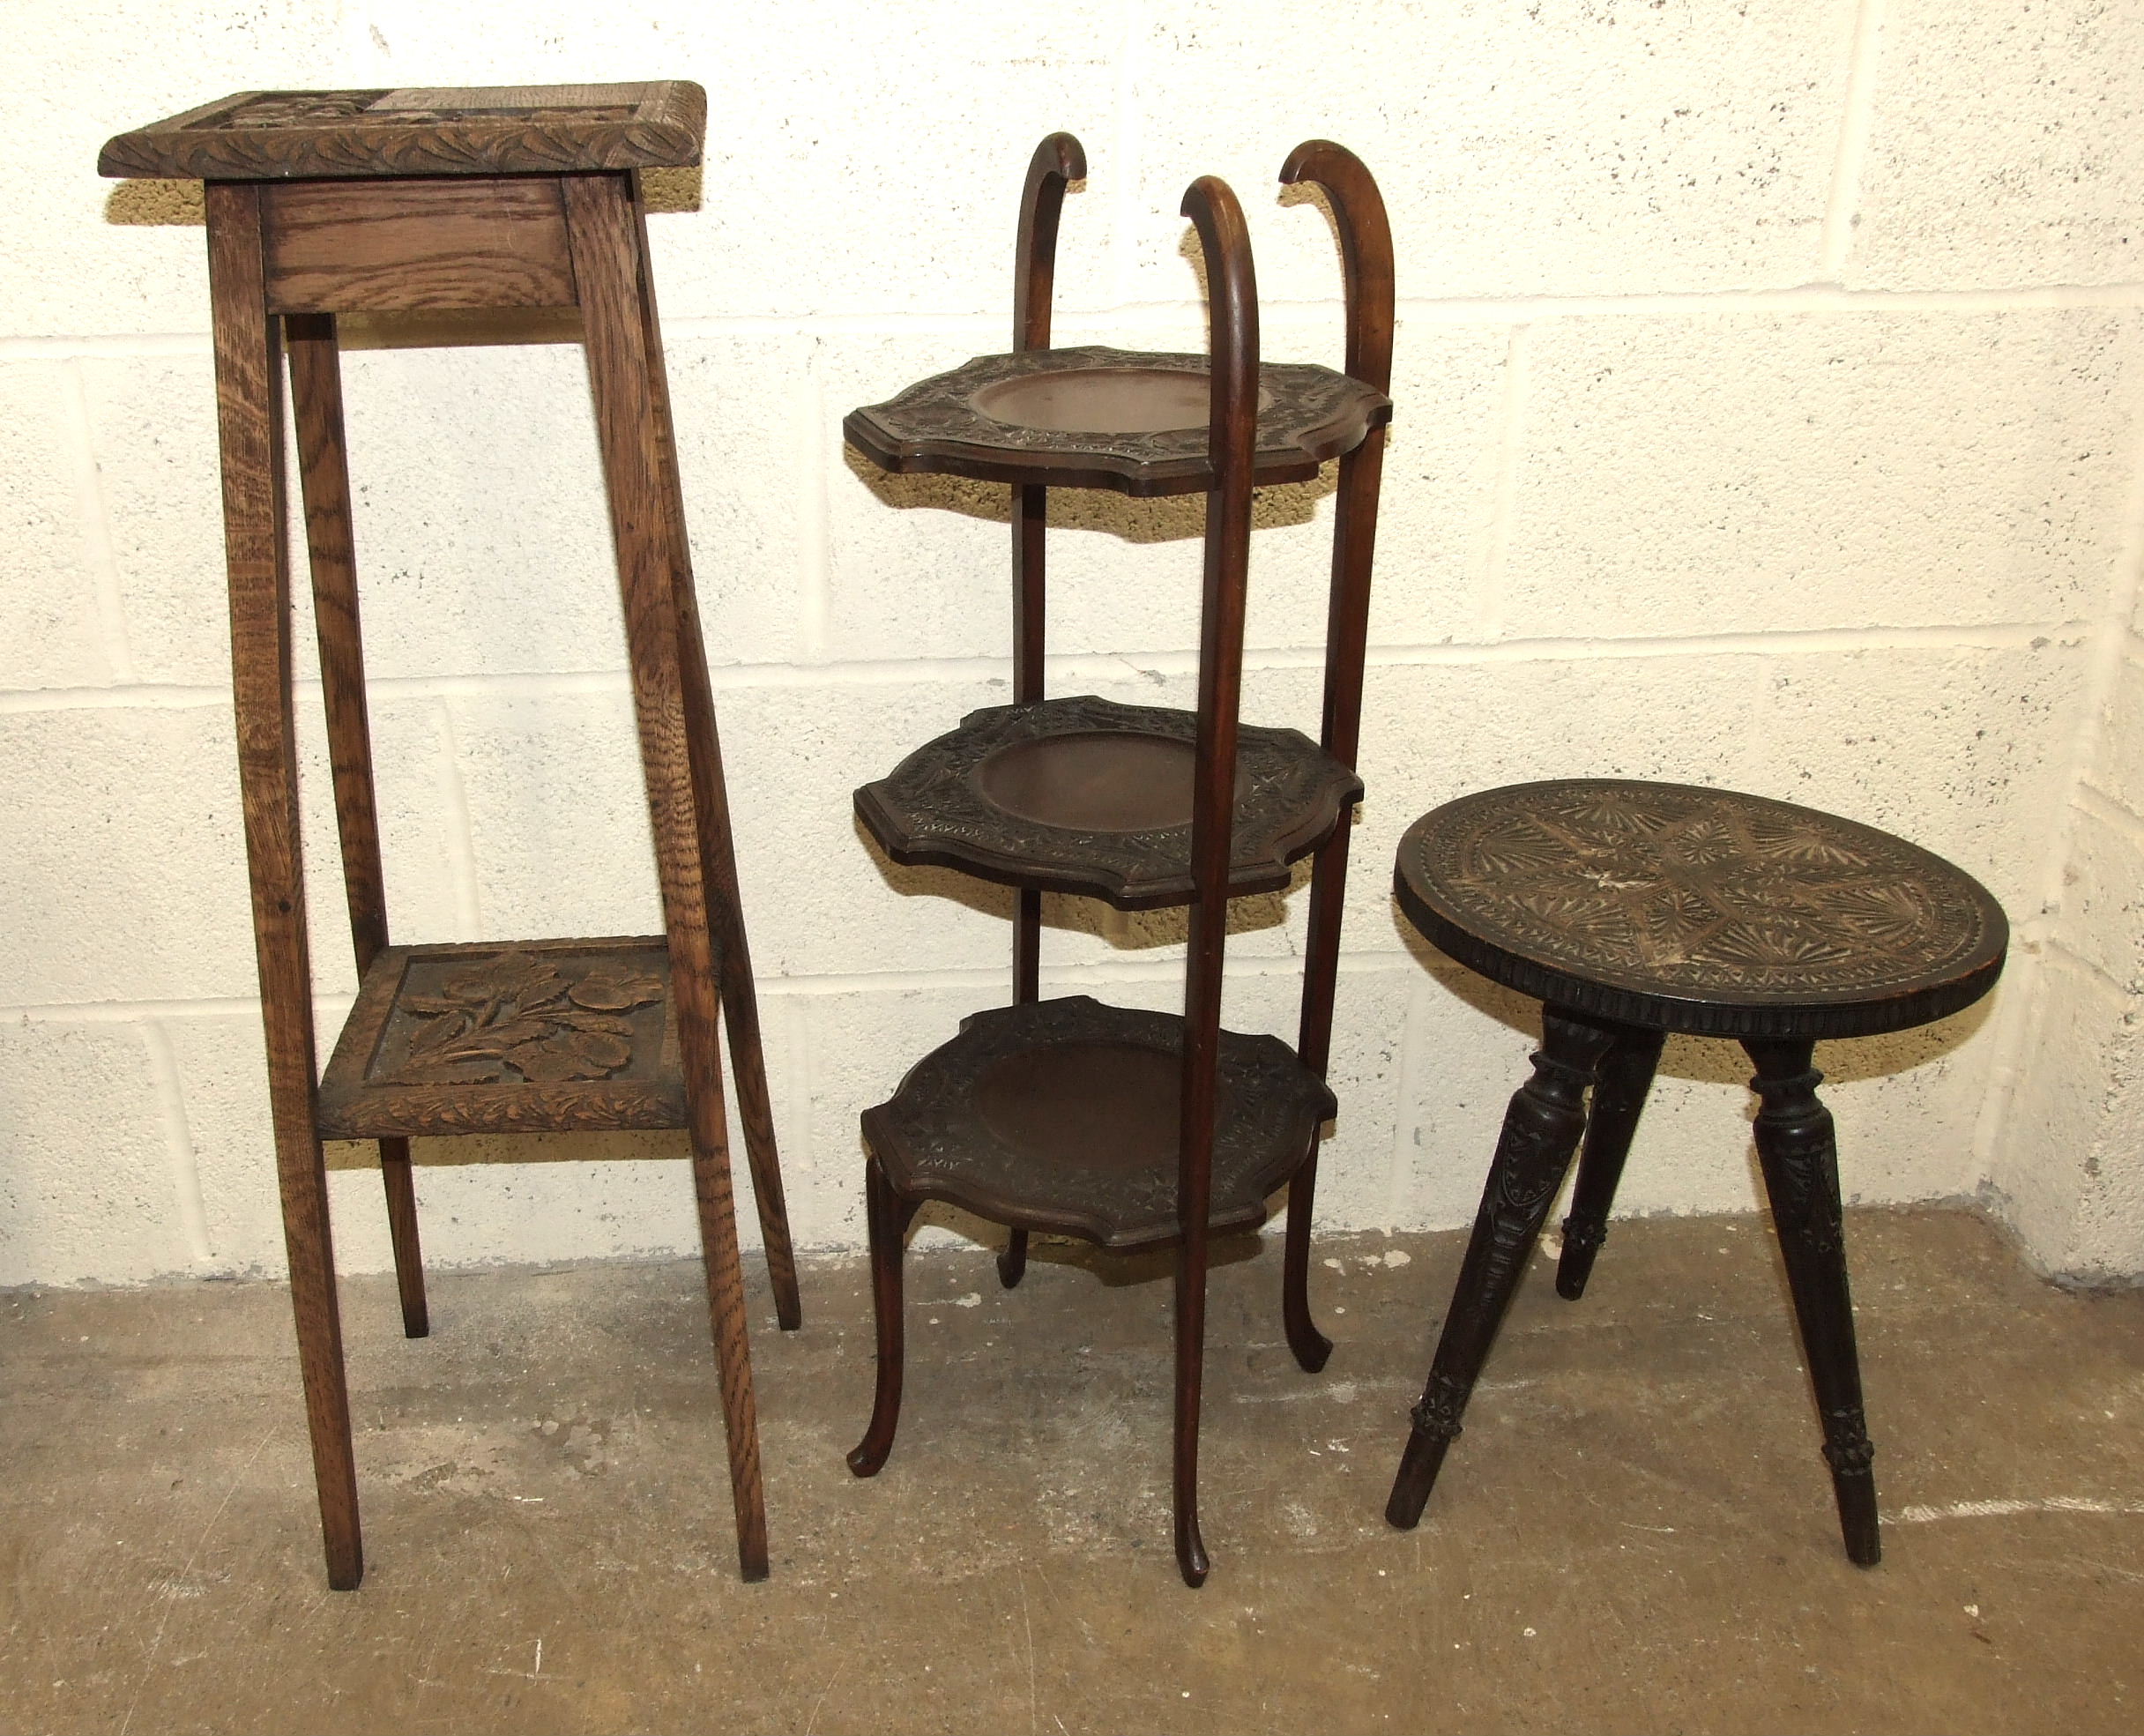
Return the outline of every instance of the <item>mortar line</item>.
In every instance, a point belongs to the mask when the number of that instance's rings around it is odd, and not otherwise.
[[[942,988],[1004,989],[1004,966],[986,966],[755,976],[756,987],[762,999],[803,1000],[853,994]],[[260,1002],[253,995],[84,1002],[26,1002],[0,1005],[0,1022],[63,1022],[93,1024],[138,1024],[144,1020],[260,1015]],[[1101,959],[1045,969],[1045,982],[1075,987],[1103,981],[1178,980],[1183,969],[1180,952],[1156,958]],[[1338,963],[1341,975],[1362,975],[1405,968],[1412,955],[1397,949],[1344,951]],[[1230,958],[1224,968],[1239,978],[1296,975],[1300,962],[1291,956],[1247,955]],[[315,994],[316,1020],[324,1027],[346,1017],[355,998],[354,990]]]
[[[1914,649],[2018,650],[2048,640],[2081,641],[2095,630],[2088,621],[2067,620],[1865,628],[1827,628],[1649,637],[1522,637],[1493,642],[1465,641],[1372,646],[1366,659],[1372,667],[1502,666],[1531,662]],[[711,683],[717,691],[936,682],[1004,682],[1001,658],[920,658],[835,660],[822,663],[762,662],[710,666]],[[522,671],[372,677],[367,689],[376,699],[436,699],[458,697],[535,697],[630,691],[628,672],[620,670]],[[133,685],[0,689],[0,714],[86,709],[187,709],[229,704],[229,689],[221,684],[137,683]],[[1136,675],[1195,674],[1197,652],[1189,649],[1144,653],[1065,652],[1046,659],[1053,681],[1113,681]],[[1322,646],[1261,648],[1246,652],[1244,669],[1252,674],[1322,667]],[[316,677],[294,683],[301,700],[318,697],[319,682]]]
[[[2118,1001],[2126,1003],[2135,998],[2132,990],[2096,961],[2085,956],[2057,934],[2048,937],[2042,945],[2045,956],[2058,956]]]
[[[1398,1227],[1405,1215],[1406,1196],[1418,1160],[1420,1126],[1414,1111],[1420,1097],[1420,1074],[1426,1044],[1416,1039],[1433,984],[1426,977],[1411,988],[1399,1038],[1397,1077],[1395,1083],[1393,1136],[1388,1159],[1383,1227],[1388,1233]]]
[[[440,756],[439,788],[447,815],[445,846],[455,889],[457,922],[465,935],[477,935],[483,932],[480,886],[476,864],[473,823],[450,704],[443,696],[436,702]]]
[[[1884,22],[1884,0],[1859,0],[1851,44],[1841,128],[1821,238],[1820,268],[1825,280],[1842,284],[1844,267],[1851,250],[1868,141],[1872,124],[1873,94]]]
[[[2133,842],[2144,843],[2144,816],[2088,779],[2080,785],[2075,800],[2080,811],[2123,833]]]
[[[61,409],[71,448],[78,519],[85,561],[92,575],[100,646],[114,683],[129,683],[135,678],[118,563],[111,533],[109,512],[95,451],[84,372],[78,357],[70,359],[62,365]]]
[[[796,442],[806,482],[799,525],[797,626],[799,655],[816,664],[826,657],[831,608],[831,502],[829,478],[840,458],[839,450],[828,451],[823,339],[815,339],[807,368],[808,414],[800,420]]]
[[[180,1225],[194,1263],[205,1266],[213,1257],[197,1151],[190,1132],[179,1069],[168,1034],[159,1019],[145,1019],[140,1026],[165,1137],[165,1144]]]
[[[257,996],[202,996],[195,997],[65,1002],[27,1002],[0,1005],[0,1023],[68,1023],[91,1024],[139,1024],[142,1021],[239,1016],[258,1020],[262,1010]],[[354,990],[316,993],[313,999],[316,1025],[340,1024],[355,1000]]]
[[[2144,282],[2125,280],[2103,284],[2001,285],[1949,289],[1848,288],[1829,283],[1748,289],[1660,291],[1561,295],[1410,297],[1396,304],[1402,322],[1493,326],[1571,318],[1784,312],[2006,312],[2069,309],[2131,309],[2144,306]],[[746,315],[665,315],[665,330],[675,336],[823,337],[936,333],[965,339],[1002,337],[1003,315],[987,311],[896,310],[821,313],[802,317]],[[211,354],[211,336],[205,331],[176,333],[72,333],[0,336],[0,361],[97,357],[144,358]],[[1110,323],[1133,329],[1176,325],[1203,304],[1190,297],[1106,306],[1060,305],[1057,317],[1067,326]],[[1331,317],[1335,301],[1275,299],[1262,303],[1262,319],[1269,329]],[[1129,211],[1128,178],[1119,197]]]
[[[1473,628],[1478,638],[1494,638],[1503,618],[1503,592],[1515,503],[1518,468],[1523,451],[1529,377],[1530,328],[1522,324],[1512,327],[1508,339],[1497,451],[1497,469],[1492,490],[1491,511],[1476,582]]]
[[[1139,184],[1141,131],[1137,97],[1139,49],[1144,11],[1141,0],[1123,0],[1113,82],[1114,112],[1112,146],[1116,160],[1109,171],[1115,178],[1110,205],[1112,260],[1111,282],[1120,307],[1128,306],[1135,280],[1135,190]]]

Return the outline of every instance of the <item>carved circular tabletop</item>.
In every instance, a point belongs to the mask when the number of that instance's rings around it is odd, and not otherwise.
[[[1141,497],[1204,491],[1211,486],[1208,428],[1209,362],[1204,354],[1136,353],[1091,346],[985,356],[912,384],[889,400],[852,411],[843,423],[847,442],[878,466],[894,473],[948,473],[986,481],[1112,488]],[[1261,486],[1308,480],[1324,461],[1351,450],[1391,416],[1390,399],[1363,382],[1314,363],[1262,364],[1254,477]]]
[[[1876,829],[1796,805],[1724,791],[1651,782],[1589,779],[1530,783],[1470,794],[1424,816],[1401,840],[1395,890],[1404,913],[1440,949],[1485,975],[1535,997],[1627,1023],[1723,1036],[1838,1037],[1910,1027],[1957,1011],[1984,995],[1999,975],[2007,943],[2006,918],[1979,883],[1931,853]]]

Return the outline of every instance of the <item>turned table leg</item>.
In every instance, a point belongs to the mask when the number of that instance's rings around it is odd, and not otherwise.
[[[1461,1433],[1461,1417],[1584,1129],[1584,1094],[1615,1033],[1550,1007],[1544,1010],[1544,1047],[1533,1055],[1533,1074],[1511,1099],[1479,1211],[1422,1399],[1414,1409],[1411,1431],[1385,1514],[1393,1525],[1411,1529],[1418,1520],[1449,1444]]]
[[[1589,1114],[1570,1210],[1562,1225],[1563,1250],[1560,1258],[1556,1284],[1560,1295],[1574,1301],[1582,1296],[1597,1253],[1606,1239],[1606,1222],[1664,1042],[1664,1032],[1630,1026],[1618,1032],[1614,1044],[1600,1063]]]
[[[1761,1099],[1753,1132],[1824,1434],[1823,1454],[1830,1468],[1848,1556],[1859,1566],[1875,1566],[1880,1556],[1878,1512],[1872,1469],[1873,1452],[1866,1430],[1845,1253],[1833,1119],[1815,1093],[1822,1075],[1811,1067],[1813,1045],[1809,1040],[1749,1041],[1744,1044],[1758,1070],[1751,1084]]]

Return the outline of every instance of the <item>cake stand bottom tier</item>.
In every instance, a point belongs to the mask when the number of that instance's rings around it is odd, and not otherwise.
[[[1115,1250],[1149,1247],[1177,1239],[1183,1019],[1172,1015],[1111,1007],[1077,996],[989,1010],[965,1019],[957,1035],[916,1063],[890,1099],[862,1114],[864,1142],[904,1197],[944,1201],[1015,1228],[1073,1235]],[[1297,1171],[1336,1106],[1330,1092],[1280,1039],[1220,1032],[1209,1225],[1216,1232],[1253,1226],[1264,1220],[1266,1197]]]

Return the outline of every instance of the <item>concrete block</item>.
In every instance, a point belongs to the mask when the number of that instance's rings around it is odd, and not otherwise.
[[[2061,944],[2104,974],[2126,994],[2144,993],[2144,823],[2095,805],[2080,808],[2072,816],[2073,831],[2063,871],[2064,889],[2057,932]]]
[[[2048,951],[2036,973],[2026,1039],[1990,1158],[1989,1188],[1999,1211],[2038,1266],[2055,1274],[2074,1270],[2080,1208],[2093,1197],[2110,1148],[2115,1150],[2120,1191],[2110,1194],[2106,1204],[2135,1200],[2133,1161],[2138,1116],[2129,1099],[2136,1093],[2140,1071],[2137,1049],[2139,1002],[2120,993],[2097,972],[2055,947]],[[2110,1245],[2104,1217],[2095,1225],[2089,1259],[2102,1267],[2096,1276],[2136,1275],[2139,1264],[2133,1233],[2118,1253]],[[2110,1135],[2127,1137],[2126,1148],[2112,1147]]]
[[[2132,640],[2118,668],[2113,685],[2103,705],[2096,756],[2085,775],[2091,785],[2133,813],[2144,814],[2144,646]]]
[[[370,673],[377,676],[624,669],[627,659],[612,542],[582,347],[566,343],[515,347],[355,352],[346,361],[346,396]],[[666,340],[688,525],[695,536],[698,588],[711,662],[781,660],[793,650],[801,496],[810,486],[800,473],[804,340],[687,337]]]
[[[254,994],[257,986],[229,712],[219,706],[22,712],[0,719],[0,800],[15,820],[15,845],[0,861],[0,897],[22,917],[0,986],[0,1002],[33,1004]]]
[[[168,6],[151,0],[97,0],[86,7],[26,7],[11,15],[11,47],[21,69],[11,112],[40,146],[0,169],[0,196],[19,227],[0,267],[0,305],[9,309],[4,330],[12,334],[206,332],[209,320],[197,184],[107,181],[95,175],[96,154],[106,138],[238,90],[333,87],[350,81],[339,9],[323,0],[240,11],[191,0]]]
[[[2027,8],[1956,9],[1935,0],[1903,0],[1886,10],[1875,64],[1869,132],[1846,280],[1852,287],[1954,289],[2134,281],[2139,272],[2137,211],[2144,192],[2144,148],[2136,123],[2144,111],[2144,22],[2125,10],[2076,0]]]
[[[191,1269],[193,1261],[181,1220],[176,1185],[147,1046],[141,1030],[130,1024],[27,1020],[0,1026],[0,1123],[8,1129],[8,1161],[0,1169],[0,1285],[138,1282]]]
[[[1529,384],[1505,582],[1484,604],[1484,630],[1515,637],[1612,637],[2085,619],[2101,607],[2116,556],[2132,465],[2139,324],[2127,313],[2052,309],[1984,314],[1749,315],[1545,323],[1530,330]]]
[[[202,1201],[210,1253],[207,1270],[218,1276],[280,1278],[287,1270],[261,1022],[256,1013],[204,1011],[160,1021],[177,1071],[179,1093]],[[334,1218],[339,1266],[345,1270],[390,1269],[391,1256],[382,1265],[355,1264],[343,1233],[349,1212]],[[339,1028],[339,1019],[326,1018],[319,1030],[323,1062]],[[383,1216],[376,1178],[372,1206]]]
[[[78,388],[78,378],[65,363],[39,361],[0,365],[0,467],[11,480],[0,509],[0,688],[63,687],[104,683],[115,673],[99,622],[96,601],[97,574],[92,570],[76,474],[87,459],[62,406]]]
[[[81,362],[94,458],[101,473],[119,586],[136,679],[149,682],[225,685],[229,680],[228,620],[212,359],[205,350],[199,354],[84,358]]]
[[[1196,294],[1177,213],[1184,189],[1198,174],[1218,174],[1232,184],[1250,216],[1262,294],[1284,301],[1329,298],[1338,280],[1329,232],[1311,211],[1274,209],[1275,175],[1297,141],[1323,136],[1350,145],[1379,176],[1394,220],[1403,298],[1715,290],[1803,282],[1814,267],[1836,145],[1854,9],[1829,0],[1787,14],[1694,4],[1634,11],[1572,4],[1515,10],[1448,8],[1330,19],[1291,48],[1292,17],[1273,4],[1175,6],[1142,19],[1129,66],[1143,130],[1129,212],[1131,298],[1170,301]]]
[[[698,79],[712,97],[699,210],[654,220],[657,276],[666,317],[1001,311],[1008,328],[1016,201],[1029,156],[1042,134],[1063,127],[1103,153],[1116,131],[1115,48],[1122,26],[1115,9],[1088,0],[1042,18],[986,7],[959,14],[910,13],[816,0],[767,13],[730,11],[666,15],[652,34],[648,13],[630,10],[599,19],[548,0],[517,14],[513,32],[473,31],[467,12],[396,0],[367,10],[379,49],[368,76],[385,85],[419,78],[520,83],[675,76]],[[1060,293],[1091,303],[1107,280],[1108,212],[1076,200],[1068,219]]]
[[[25,829],[4,872],[15,906],[40,916],[19,935],[0,1000],[32,1003],[254,995],[257,982],[234,746],[228,708],[222,704],[18,713],[0,719],[9,801]],[[436,709],[428,702],[374,702],[372,721],[390,911],[398,935],[414,941],[453,937],[458,897],[448,852]],[[329,773],[316,697],[301,695],[301,794],[315,981],[324,994],[355,988]]]
[[[1627,777],[1714,785],[1804,803],[1895,831],[1973,872],[2018,916],[2037,910],[2043,855],[2060,815],[2060,769],[2073,735],[2082,670],[2078,644],[2064,640],[2014,650],[1910,646],[1831,652],[1707,654],[1374,668],[1362,771],[1370,793],[1352,847],[1348,944],[1365,949],[1401,923],[1376,865],[1389,864],[1400,835],[1421,813],[1470,790],[1552,777]]]

